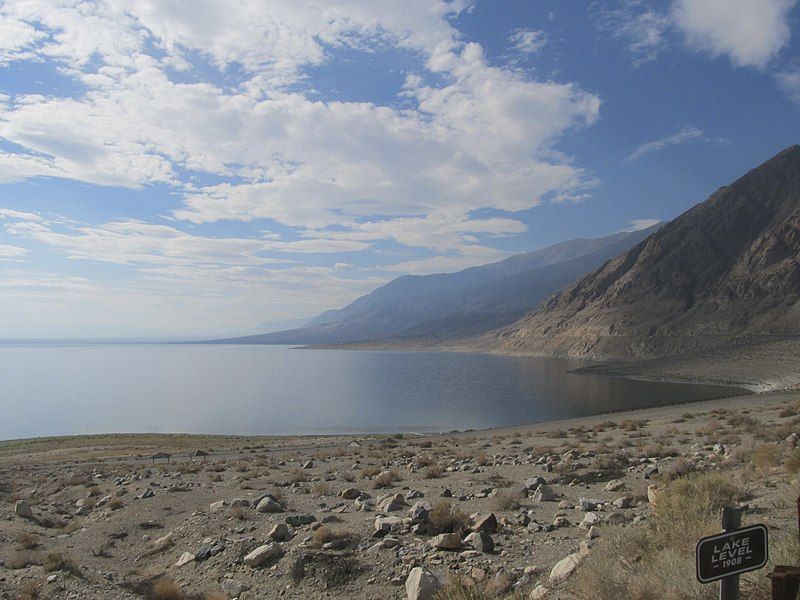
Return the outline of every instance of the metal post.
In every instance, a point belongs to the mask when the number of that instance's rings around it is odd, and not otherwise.
[[[740,600],[740,588],[739,575],[734,575],[720,580],[720,592],[719,596],[720,600]],[[722,527],[725,532],[733,531],[741,528],[741,509],[728,507],[724,507],[722,513]]]

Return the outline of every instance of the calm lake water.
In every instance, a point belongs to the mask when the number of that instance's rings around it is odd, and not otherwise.
[[[280,434],[411,431],[425,432],[515,425],[623,409],[710,398],[740,393],[735,387],[658,383],[566,373],[579,364],[571,361],[450,353],[329,350],[311,350],[272,346],[190,345],[31,345],[0,345],[0,439],[52,435],[113,432],[178,432],[232,434]]]

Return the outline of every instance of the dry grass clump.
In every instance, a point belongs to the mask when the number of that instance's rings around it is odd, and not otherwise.
[[[456,506],[445,500],[436,503],[429,514],[429,534],[434,535],[442,533],[461,532],[465,531],[469,528],[470,520],[466,513]]]
[[[791,474],[797,474],[800,470],[800,448],[795,448],[789,456],[784,463],[784,468]]]
[[[477,583],[470,578],[451,573],[447,585],[434,596],[434,600],[494,600],[498,598],[506,598],[513,600],[527,598],[526,590],[521,589],[509,594],[511,590],[511,583],[505,575],[501,574],[484,583]]]
[[[298,583],[306,576],[311,576],[321,581],[327,590],[350,582],[364,570],[359,561],[353,556],[333,554],[326,552],[301,552],[291,565],[289,574],[293,582]]]
[[[444,473],[442,467],[437,464],[432,464],[434,465],[429,466],[423,474],[424,479],[434,479],[442,477]]]
[[[42,583],[39,581],[32,581],[25,584],[20,591],[18,598],[18,600],[38,600],[41,596]]]
[[[522,494],[518,491],[506,488],[506,489],[499,489],[493,498],[493,505],[496,510],[515,510],[521,507],[521,505],[523,498]]]
[[[29,551],[17,551],[6,563],[6,567],[13,570],[22,569],[34,565],[42,565],[42,559],[40,553]]]
[[[60,571],[70,573],[77,576],[81,576],[82,575],[79,567],[71,558],[63,555],[57,551],[50,551],[45,557],[43,563],[43,567],[46,572],[53,572]]]
[[[362,479],[375,477],[381,473],[381,468],[376,466],[368,465],[361,469],[359,474]]]
[[[170,578],[168,577],[164,577],[156,582],[153,587],[152,594],[152,600],[187,600],[187,596],[179,585]]]
[[[313,533],[311,544],[312,547],[320,548],[324,545],[330,543],[335,543],[339,548],[346,546],[353,538],[352,532],[348,530],[337,530],[323,525],[315,530]]]
[[[108,507],[112,510],[118,510],[124,507],[124,501],[120,497],[116,497],[111,499],[108,503]]]
[[[783,451],[777,444],[768,443],[757,446],[753,449],[750,455],[750,462],[752,466],[759,470],[767,470],[777,466],[781,463]]]
[[[312,495],[316,498],[320,498],[331,494],[331,488],[326,482],[320,482],[313,485],[311,489]]]
[[[372,488],[379,489],[389,487],[393,485],[397,481],[401,478],[397,472],[398,471],[393,470],[384,471],[379,474],[374,480],[372,484]]]
[[[26,532],[19,532],[15,537],[16,541],[23,549],[28,550],[33,550],[39,546],[40,542],[40,538],[38,535]]]
[[[666,485],[660,494],[654,517],[647,528],[609,528],[602,538],[597,549],[592,552],[566,586],[568,597],[577,599],[616,600],[620,598],[634,598],[638,600],[676,600],[691,599],[712,600],[717,594],[715,586],[703,586],[695,580],[693,555],[696,542],[700,537],[719,531],[719,516],[722,507],[734,505],[741,496],[740,491],[724,476],[718,473],[701,473],[681,477]],[[749,592],[742,595],[748,598],[770,598],[760,592],[761,583],[748,580]]]

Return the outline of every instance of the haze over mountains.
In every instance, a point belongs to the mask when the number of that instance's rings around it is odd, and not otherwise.
[[[516,255],[495,263],[467,269],[451,274],[400,277],[356,300],[342,309],[328,311],[311,320],[303,327],[285,331],[225,340],[232,343],[273,344],[335,344],[412,339],[451,339],[480,334],[513,322],[534,308],[540,302],[554,292],[644,239],[659,227],[653,226],[643,230],[619,233],[595,239],[574,239],[528,253]]]
[[[589,358],[646,358],[710,350],[800,334],[800,147],[795,144],[667,224],[645,240],[546,300],[536,311],[483,339],[485,346],[497,350],[538,355]]]

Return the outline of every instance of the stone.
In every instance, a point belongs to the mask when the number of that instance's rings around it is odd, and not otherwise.
[[[406,580],[405,585],[407,600],[432,600],[442,589],[442,584],[436,576],[428,570],[421,567],[414,567],[410,572]]]
[[[434,537],[429,541],[429,545],[434,548],[442,550],[458,550],[462,548],[463,544],[460,535],[456,533],[443,533]]]
[[[554,519],[552,526],[556,528],[566,527],[571,525],[571,523],[565,516],[559,516]]]
[[[244,563],[251,567],[256,568],[261,566],[269,561],[283,557],[284,552],[280,545],[276,543],[270,543],[258,547],[244,557]]]
[[[555,501],[556,497],[555,493],[548,485],[544,484],[540,484],[533,493],[531,497],[534,502],[546,502]]]
[[[605,517],[605,522],[611,525],[621,525],[625,523],[628,519],[621,513],[616,511],[609,514]]]
[[[249,588],[243,583],[237,580],[233,579],[225,579],[222,583],[222,588],[225,593],[231,598],[238,598],[242,593]]]
[[[614,507],[622,509],[631,507],[632,503],[631,499],[623,496],[614,500],[613,503]]]
[[[268,534],[268,537],[272,540],[278,542],[283,542],[287,540],[289,536],[289,528],[287,524],[283,523],[278,523],[272,528]]]
[[[362,493],[358,489],[354,488],[348,488],[339,493],[340,497],[346,500],[354,500],[360,497]]]
[[[189,552],[184,552],[175,563],[175,567],[181,567],[195,560],[195,555]]]
[[[15,503],[14,511],[16,515],[22,518],[33,518],[33,512],[30,504],[23,500],[20,500]]]
[[[259,501],[256,507],[256,510],[261,513],[279,513],[283,511],[283,507],[273,498],[268,496]]]
[[[311,524],[317,520],[315,516],[310,514],[302,514],[298,515],[294,515],[286,517],[285,522],[289,525],[295,527]]]
[[[605,489],[607,491],[618,491],[624,489],[625,483],[618,479],[613,479],[606,484]]]
[[[221,501],[214,502],[209,505],[209,510],[212,512],[219,512],[223,510],[227,507],[228,503],[224,500],[219,500]]]
[[[531,592],[529,596],[529,600],[540,600],[546,596],[550,590],[542,585],[537,585]]]
[[[484,531],[491,534],[497,532],[498,522],[496,516],[493,512],[488,514],[477,517],[471,531],[478,532]]]
[[[586,513],[582,521],[579,525],[580,528],[588,530],[591,527],[600,523],[600,516],[596,513],[590,512]]]
[[[398,532],[402,530],[404,526],[404,522],[401,518],[394,516],[389,516],[385,517],[376,517],[374,524],[375,536],[380,537],[392,532]]]
[[[378,505],[379,510],[386,512],[393,512],[401,510],[406,506],[405,499],[403,495],[398,493],[390,496]]]
[[[579,500],[579,506],[581,510],[587,512],[596,510],[602,504],[601,500],[594,499],[581,497]]]
[[[307,460],[302,466],[303,469],[312,469],[314,466],[314,464],[312,460]]]
[[[479,552],[486,553],[491,553],[494,549],[494,542],[491,536],[485,531],[479,531],[468,534],[464,541],[469,545]]]
[[[530,478],[525,481],[525,485],[528,490],[534,490],[540,485],[546,484],[546,480],[542,477],[539,476],[535,476]]]
[[[549,582],[553,585],[559,585],[569,578],[581,562],[581,556],[577,553],[569,555],[557,563],[552,569],[549,576]]]
[[[408,512],[409,516],[413,523],[421,523],[427,521],[429,517],[429,514],[432,509],[431,505],[426,501],[417,501]]]
[[[568,500],[564,500],[558,503],[558,508],[561,510],[565,510],[573,508],[573,503]]]

